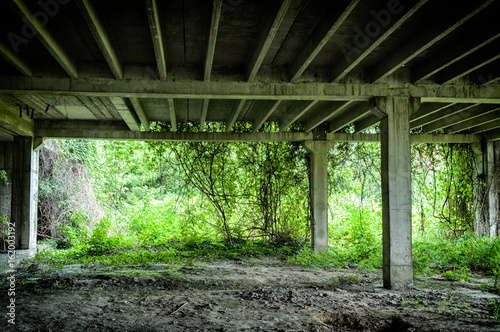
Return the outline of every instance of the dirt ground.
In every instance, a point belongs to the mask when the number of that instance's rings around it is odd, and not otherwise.
[[[328,271],[285,266],[278,259],[267,258],[232,261],[196,262],[192,265],[174,264],[116,267],[71,265],[61,269],[49,269],[35,265],[18,271],[16,285],[16,326],[9,325],[3,313],[0,323],[0,331],[244,331],[485,331],[500,331],[500,321],[493,318],[487,304],[500,297],[482,290],[480,285],[491,281],[484,278],[473,283],[451,282],[438,277],[417,278],[413,289],[401,292],[387,290],[382,287],[381,273],[363,273],[353,269],[332,270]],[[0,304],[5,312],[10,297],[7,296],[9,284],[4,280],[0,286]]]

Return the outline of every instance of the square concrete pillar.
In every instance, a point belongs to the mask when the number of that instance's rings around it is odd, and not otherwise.
[[[311,160],[311,177],[310,181],[311,207],[311,235],[313,248],[316,253],[324,252],[328,252],[328,204],[327,163],[327,157],[330,147],[330,143],[326,141],[321,141],[308,141],[305,145],[306,149],[310,152]]]
[[[381,137],[382,205],[383,233],[383,282],[385,288],[398,290],[412,287],[413,283],[412,254],[411,192],[411,175],[410,130],[409,119],[413,103],[410,97],[389,97],[382,99],[379,108],[388,115],[380,123]]]
[[[32,138],[18,136],[14,138],[13,147],[12,187],[11,208],[11,221],[14,222],[16,229],[16,249],[27,249],[36,251],[37,228],[37,210],[38,188],[38,153],[33,151],[32,146]]]
[[[477,235],[484,236],[488,234],[489,230],[488,222],[489,214],[488,208],[487,189],[486,183],[487,181],[487,177],[486,162],[487,164],[486,148],[484,142],[476,143],[471,144],[474,155],[474,182],[473,197],[474,219],[474,230]]]
[[[499,235],[499,230],[500,218],[499,214],[500,210],[499,208],[500,202],[500,185],[499,181],[500,171],[500,143],[495,141],[496,142],[488,142],[486,146],[487,164],[487,180],[488,184],[487,186],[488,190],[487,194],[488,208],[488,212],[487,216],[488,222],[486,231],[492,239],[493,238]]]
[[[11,207],[12,183],[12,168],[13,164],[12,160],[13,152],[12,154],[13,146],[13,142],[0,142],[0,170],[6,171],[7,178],[7,182],[3,181],[0,181],[0,216],[5,215],[10,221]],[[3,250],[3,246],[0,246],[0,250]]]

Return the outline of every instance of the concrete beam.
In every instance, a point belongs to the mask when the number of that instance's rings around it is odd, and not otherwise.
[[[346,109],[350,107],[355,101],[348,101],[346,102],[337,102],[329,103],[318,110],[306,120],[305,125],[305,131],[310,131],[314,129],[318,126],[325,122],[329,121],[333,116],[340,114]]]
[[[35,138],[91,139],[132,140],[201,141],[240,141],[263,142],[270,141],[274,142],[283,141],[301,141],[312,140],[312,133],[297,132],[291,133],[271,133],[267,132],[249,133],[242,134],[236,133],[204,133],[172,132],[166,133],[130,132],[128,126],[121,121],[71,120],[58,120],[54,121],[44,120],[37,120],[35,127]],[[443,135],[420,134],[416,135],[411,135],[411,143],[475,143],[480,141],[480,136],[476,135]],[[327,133],[327,141],[332,142],[380,142],[380,134],[374,134]]]
[[[361,0],[350,0],[346,5],[346,1],[335,1],[328,12],[327,12],[316,26],[308,39],[292,62],[289,69],[290,79],[292,82],[299,78],[306,69],[323,48],[343,24]]]
[[[451,65],[463,59],[491,43],[499,38],[500,34],[493,26],[489,25],[487,29],[481,29],[481,32],[475,33],[470,37],[465,39],[461,38],[460,43],[457,43],[435,54],[431,57],[423,62],[415,66],[412,70],[412,80],[417,83],[429,78]]]
[[[489,132],[497,129],[500,128],[500,112],[495,112],[496,118],[495,120],[489,121],[486,122],[482,124],[471,129],[471,133],[473,134],[477,134]]]
[[[497,130],[493,130],[487,133],[486,138],[488,142],[492,141],[496,141],[500,140],[500,129],[495,129]]]
[[[123,98],[115,97],[111,97],[110,100],[121,117],[127,125],[131,131],[140,131],[140,122],[136,115],[134,111],[130,110],[126,102]]]
[[[202,102],[200,115],[201,113],[199,124],[199,131],[202,132],[203,132],[205,128],[206,118],[208,113],[209,101],[211,100],[207,99],[204,99]]]
[[[90,0],[77,0],[78,6],[87,23],[87,24],[95,39],[115,78],[121,80],[123,77],[123,70],[122,65],[114,48],[111,41],[111,38],[106,30]]]
[[[235,123],[245,104],[246,100],[242,99],[242,100],[235,101],[232,108],[227,121],[226,122],[226,132],[230,132],[232,129]]]
[[[271,2],[271,7],[263,21],[257,41],[247,67],[247,81],[251,82],[254,80],[265,57],[283,20],[292,0],[276,0]]]
[[[313,137],[311,133],[296,132],[294,133],[270,133],[266,132],[252,133],[233,133],[227,132],[217,133],[201,132],[197,133],[183,132],[154,132],[110,131],[83,129],[74,128],[72,129],[48,129],[41,127],[37,127],[36,132],[36,137],[67,139],[83,139],[106,140],[120,140],[125,141],[129,140],[150,141],[207,142],[205,141],[218,142],[239,142],[243,141],[252,142],[297,142],[311,140]]]
[[[444,103],[423,103],[420,108],[413,113],[410,117],[410,123],[421,119],[425,117],[435,113],[441,110],[449,107],[453,105],[454,104]]]
[[[17,135],[23,136],[27,136],[32,137],[34,134],[34,122],[30,116],[26,115],[26,111],[20,111],[18,105],[13,104],[4,100],[0,99],[0,127],[4,128]]]
[[[137,98],[133,97],[129,98],[129,99],[141,123],[145,130],[145,131],[149,131],[150,129],[150,125],[149,120],[143,107],[142,102]]]
[[[61,66],[71,78],[78,78],[78,71],[76,62],[72,58],[67,51],[56,38],[44,25],[39,24],[36,18],[37,12],[32,11],[32,10],[24,0],[13,0],[12,2],[17,8],[26,18],[33,28],[36,30],[38,38],[49,52]]]
[[[473,17],[493,3],[496,0],[488,0],[473,8],[462,7],[456,12],[449,11],[447,15],[440,20],[429,26],[428,28],[418,32],[416,36],[409,37],[407,42],[401,45],[393,52],[373,68],[372,67],[370,77],[372,82],[378,82],[406,64],[419,55],[463,25]]]
[[[260,110],[253,124],[253,132],[257,132],[261,127],[274,112],[278,107],[280,105],[281,101],[277,100],[271,100],[266,102]]]
[[[345,101],[351,100],[366,101],[373,97],[390,95],[393,90],[388,84],[351,83],[347,84],[310,82],[306,83],[266,82],[243,82],[228,80],[209,82],[189,80],[164,81],[156,80],[125,80],[103,79],[77,79],[0,76],[0,94],[18,94],[63,95],[95,97],[173,98],[198,99],[211,99],[294,100]],[[426,84],[415,85],[407,84],[397,89],[399,93],[421,98],[423,103],[433,102],[446,103],[481,103],[500,104],[500,85],[494,84],[478,86],[474,84],[464,84],[448,85]]]
[[[411,168],[410,135],[409,117],[412,111],[410,98],[404,97],[388,97],[385,112],[389,116],[381,121],[381,159],[382,181],[382,210],[383,232],[383,282],[385,288],[399,290],[412,287],[413,283],[412,250],[411,194]]]
[[[379,34],[378,38],[373,38],[369,44],[361,49],[352,45],[341,45],[341,47],[345,48],[347,52],[344,52],[344,56],[340,60],[336,62],[332,69],[332,81],[336,83],[340,81],[343,78],[358,65],[379,46],[413,16],[428,0],[421,0],[416,2],[400,17],[396,21],[395,17],[390,16],[395,13],[389,13],[389,17],[387,19],[386,25],[383,32]]]
[[[370,108],[370,102],[353,102],[340,114],[330,119],[330,131],[335,132],[343,128],[347,125],[351,123],[355,122],[362,118],[371,113]]]
[[[423,127],[423,131],[429,133],[449,127],[455,125],[465,122],[469,119],[473,119],[479,116],[485,112],[489,112],[498,107],[498,105],[472,105],[469,107],[465,107],[454,112],[438,121],[428,124]]]
[[[497,40],[482,48],[480,52],[473,53],[461,60],[441,71],[437,76],[437,80],[439,83],[446,84],[450,83],[461,77],[473,72],[494,62],[500,58],[500,40]]]
[[[475,134],[491,130],[487,129],[482,131],[475,131],[477,127],[490,122],[494,121],[499,118],[500,114],[500,105],[480,105],[464,113],[462,118],[457,120],[454,125],[445,129],[445,133],[450,134],[457,133],[471,128],[475,128],[471,132]]]
[[[168,108],[169,112],[172,131],[175,132],[177,131],[177,120],[176,116],[175,105],[174,100],[170,98],[171,99],[167,99]]]
[[[310,152],[311,167],[310,184],[311,206],[311,236],[313,249],[317,253],[328,252],[328,179],[328,153],[331,148],[331,143],[327,141],[307,141],[305,144],[306,149]]]
[[[290,126],[299,119],[318,103],[317,99],[312,101],[306,100],[302,100],[304,101],[299,101],[295,102],[293,107],[290,111],[285,114],[282,114],[280,119],[279,130],[282,131],[286,130]]]
[[[428,129],[433,130],[438,130],[444,128],[440,126],[445,123],[441,122],[449,116],[455,114],[453,113],[461,112],[474,107],[479,104],[471,104],[469,103],[465,104],[459,103],[455,103],[450,106],[443,108],[437,112],[433,112],[429,115],[421,118],[417,120],[410,122],[410,127],[412,130],[423,126],[430,126],[436,124]]]
[[[362,131],[371,127],[376,124],[380,122],[380,118],[373,114],[372,114],[354,123],[355,127],[355,131],[358,132]]]
[[[52,138],[40,134],[40,133],[55,132],[61,131],[70,132],[71,130],[90,131],[112,132],[121,131],[127,132],[130,129],[127,124],[122,121],[118,121],[114,120],[110,121],[82,120],[36,120],[35,127],[35,136],[37,137]],[[84,139],[84,137],[79,137],[80,139]]]
[[[145,0],[146,8],[151,34],[158,70],[159,76],[161,80],[167,80],[167,67],[164,43],[161,26],[161,23],[157,0]]]
[[[22,59],[16,54],[12,51],[12,49],[0,41],[0,55],[8,62],[17,70],[23,75],[27,77],[31,77],[33,74],[31,66]]]
[[[210,28],[208,32],[207,42],[204,65],[204,80],[209,82],[210,78],[212,69],[216,43],[222,8],[223,0],[213,0],[213,4]]]

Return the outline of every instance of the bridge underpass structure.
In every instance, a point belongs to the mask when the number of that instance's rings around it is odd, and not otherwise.
[[[6,0],[0,4],[0,168],[7,172],[9,183],[0,185],[0,214],[7,214],[15,225],[14,239],[16,252],[30,255],[36,251],[37,189],[38,150],[46,138],[193,141],[302,141],[311,154],[312,242],[317,253],[328,249],[327,154],[334,141],[381,142],[383,229],[384,287],[402,289],[412,286],[411,181],[410,143],[471,143],[474,149],[477,173],[488,185],[475,189],[475,200],[481,203],[475,214],[477,232],[494,236],[499,235],[497,177],[493,173],[500,157],[500,29],[497,23],[500,1],[362,0],[213,0],[125,0],[117,2],[90,0]],[[252,123],[253,133],[237,133],[234,127],[239,122]],[[166,123],[171,131],[159,133],[149,130],[152,122]],[[179,129],[183,123],[197,124],[198,132],[190,134]],[[224,132],[211,132],[207,123],[224,123]],[[268,123],[278,123],[279,132],[270,132]],[[369,129],[379,124],[379,135]]]

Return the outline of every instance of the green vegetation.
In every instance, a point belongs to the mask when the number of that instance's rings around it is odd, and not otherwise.
[[[285,263],[317,268],[342,268],[354,264],[359,270],[374,271],[382,268],[382,238],[379,145],[371,143],[335,143],[329,155],[329,252],[317,255],[311,249],[309,243],[309,155],[300,143],[208,143],[73,141],[51,141],[41,153],[39,217],[39,238],[57,250],[46,250],[37,256],[37,260],[53,264],[88,263],[111,264],[143,264],[177,261],[191,262],[196,259],[236,258],[274,255]],[[500,240],[477,236],[474,232],[472,190],[474,180],[472,156],[469,146],[452,144],[419,144],[412,147],[413,253],[414,273],[426,275],[440,273],[447,279],[468,281],[472,272],[496,276],[495,288],[499,289],[498,278],[500,271]],[[184,124],[180,131],[197,131],[195,124]],[[236,131],[247,132],[251,126],[238,124]],[[152,130],[162,131],[167,127],[159,122]]]

